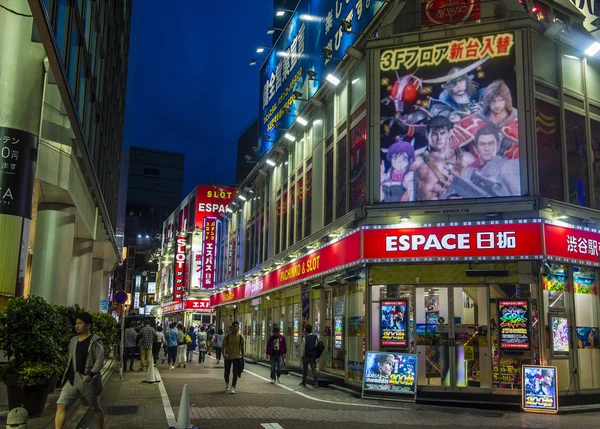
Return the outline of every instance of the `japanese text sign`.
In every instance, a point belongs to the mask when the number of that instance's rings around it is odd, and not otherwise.
[[[367,351],[366,356],[363,386],[363,391],[375,391],[406,394],[416,394],[417,385],[418,363],[418,356],[413,354],[403,354]]]
[[[408,345],[407,321],[408,315],[408,305],[407,300],[381,300],[380,312],[381,318],[380,322],[381,328],[380,332],[381,338],[381,347],[395,347],[406,348]]]
[[[162,305],[162,313],[165,314],[173,313],[177,312],[182,311],[183,306],[182,302],[173,302],[168,304]]]
[[[543,413],[556,413],[558,410],[558,402],[557,385],[558,379],[557,372],[557,368],[552,366],[543,366],[523,365],[522,371],[524,382],[522,385],[522,407],[524,411]]]
[[[210,300],[208,299],[186,299],[184,303],[184,308],[187,310],[208,311],[208,312],[212,311],[212,309],[210,305]]]
[[[560,226],[545,223],[544,228],[546,254],[551,257],[584,261],[597,265],[599,261],[600,235],[596,232],[579,229]]]
[[[528,303],[526,300],[498,300],[499,324],[500,350],[529,350],[530,346],[529,327],[530,323]]]
[[[204,218],[204,229],[203,252],[202,256],[203,260],[202,279],[201,285],[202,289],[213,289],[214,287],[215,274],[216,250],[217,218]]]
[[[234,198],[236,192],[236,188],[232,187],[216,185],[198,185],[196,188],[196,215],[195,226],[199,228],[203,227],[205,217],[216,217],[226,212],[226,208]]]
[[[387,229],[370,229],[363,231],[364,249],[364,259],[384,259],[388,258],[415,259],[454,258],[499,257],[530,257],[543,254],[540,223],[512,223],[506,224],[465,225],[417,228]]]
[[[188,290],[185,283],[186,277],[186,251],[187,243],[185,235],[177,235],[174,267],[175,271],[174,295],[175,301],[181,301],[185,290]]]

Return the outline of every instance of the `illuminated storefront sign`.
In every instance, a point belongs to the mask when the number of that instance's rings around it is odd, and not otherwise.
[[[184,304],[184,308],[187,310],[191,310],[204,311],[210,312],[212,311],[212,307],[210,305],[210,300],[208,299],[186,299]]]
[[[203,262],[201,288],[204,289],[213,289],[214,287],[215,273],[214,273],[216,258],[216,250],[217,218],[204,218],[204,225],[203,256]]]
[[[331,51],[331,58],[343,58],[346,54],[346,49],[353,44],[371,21],[384,3],[376,0],[301,0],[283,32],[267,58],[260,72],[259,145],[261,154],[266,153],[270,148],[283,134],[282,129],[288,129],[306,104],[295,100],[295,91],[303,92],[305,97],[311,98],[320,87],[326,76],[333,71],[340,62],[325,57],[322,52],[324,48]],[[341,27],[342,20],[351,24],[351,33],[344,32]],[[316,80],[309,80],[307,71],[314,71],[317,76]]]
[[[529,329],[530,323],[528,303],[526,300],[498,300],[500,349],[503,350],[530,350],[530,342]]]
[[[366,359],[363,383],[363,390],[396,393],[401,393],[416,394],[417,385],[418,363],[418,356],[413,354],[403,354],[380,352],[373,352],[369,351],[366,355]]]
[[[464,225],[417,228],[389,229],[371,229],[363,231],[364,249],[364,259],[416,259],[433,260],[437,258],[454,258],[458,259],[516,257],[531,258],[543,255],[541,228],[541,223],[512,223],[506,224]]]
[[[421,0],[421,26],[426,27],[472,21],[480,19],[480,4],[479,0]]]
[[[546,254],[560,260],[572,261],[584,261],[590,264],[599,266],[600,233],[589,230],[572,228],[548,224],[544,224],[544,229],[546,248]]]
[[[166,304],[161,306],[162,310],[162,313],[165,314],[173,313],[182,311],[184,305],[180,302],[171,302],[173,303]]]
[[[381,141],[380,202],[384,203],[517,196],[521,194],[518,116],[516,103],[517,81],[515,70],[515,37],[513,33],[500,33],[484,36],[468,37],[429,44],[406,46],[380,50]],[[423,122],[425,117],[431,117],[426,126]]]
[[[522,385],[522,407],[524,411],[544,413],[556,413],[558,410],[558,402],[557,385],[558,379],[557,372],[557,368],[552,366],[541,366],[523,365],[523,374],[524,382]]]
[[[176,240],[175,267],[175,271],[174,300],[181,300],[184,292],[187,288],[185,283],[186,277],[186,249],[187,243],[185,235],[178,235]]]
[[[398,347],[402,348],[407,347],[408,343],[407,332],[408,304],[407,300],[382,300],[380,304],[380,321],[381,327],[380,331],[381,339],[380,343],[382,347]]]
[[[213,218],[225,213],[227,205],[232,202],[236,192],[236,187],[202,185],[198,185],[196,188],[196,215],[195,224],[197,228],[202,228],[204,224],[204,219],[208,217],[213,217]]]

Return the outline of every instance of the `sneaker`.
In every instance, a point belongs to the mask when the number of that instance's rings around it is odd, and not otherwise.
[[[273,384],[275,383],[275,379],[271,379],[270,383]]]
[[[231,389],[231,393],[234,394],[236,393],[235,387],[232,387]]]
[[[228,384],[226,384],[226,388],[225,391],[229,391],[230,389]]]
[[[307,386],[306,383],[302,382],[298,385],[300,386],[305,387]]]
[[[277,380],[277,383],[281,384],[281,381],[279,377]]]
[[[177,368],[181,368],[181,364],[178,364]]]
[[[172,364],[169,368],[169,369],[174,370],[175,368]]]
[[[187,368],[187,364],[185,363],[184,362],[183,368]]]

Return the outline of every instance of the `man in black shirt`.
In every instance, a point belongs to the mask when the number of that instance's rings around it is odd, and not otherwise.
[[[104,416],[99,401],[99,396],[102,389],[101,369],[104,363],[104,353],[101,340],[98,336],[91,334],[90,330],[93,322],[92,316],[84,311],[77,316],[75,330],[78,335],[71,339],[68,352],[68,363],[62,378],[63,386],[60,396],[57,402],[57,408],[55,422],[55,429],[63,429],[67,414],[67,410],[74,400],[79,398],[92,409],[97,425],[100,429],[104,429]]]

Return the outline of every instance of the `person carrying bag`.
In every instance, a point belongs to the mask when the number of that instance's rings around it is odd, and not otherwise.
[[[229,334],[225,336],[223,343],[223,354],[225,362],[224,377],[226,384],[226,391],[230,391],[230,386],[229,384],[231,371],[233,367],[233,378],[231,386],[231,393],[235,394],[237,380],[240,376],[244,367],[244,340],[242,336],[239,332],[239,322],[234,321],[231,326],[231,330]]]

